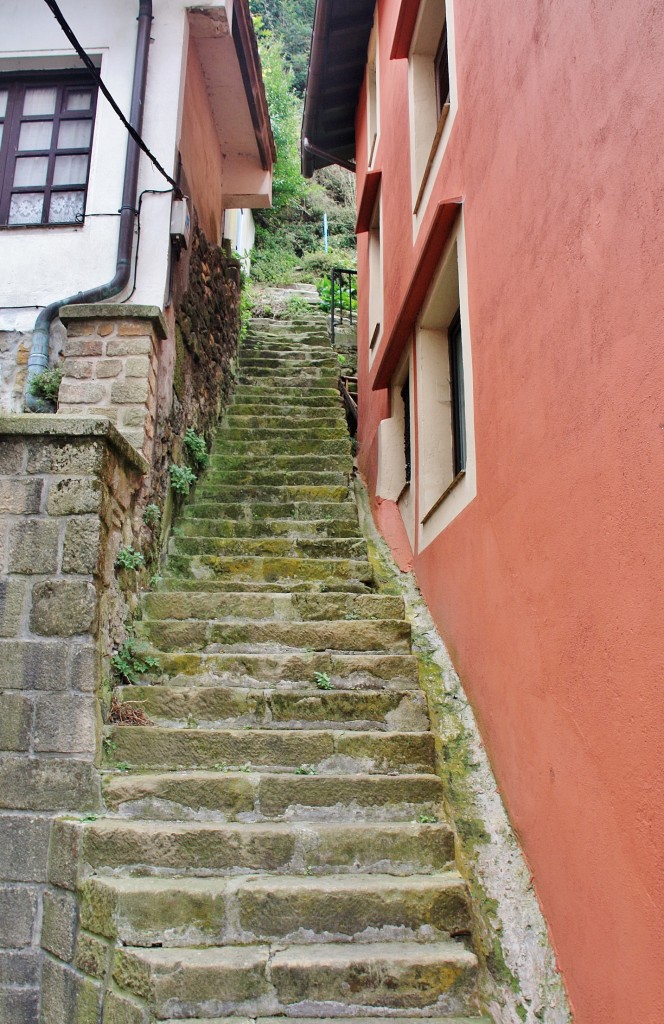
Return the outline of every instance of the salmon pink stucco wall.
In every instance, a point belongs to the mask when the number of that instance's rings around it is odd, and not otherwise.
[[[223,169],[221,152],[202,68],[194,43],[190,40],[188,52],[180,148],[184,171],[201,227],[211,243],[219,243],[221,239]],[[239,97],[229,97],[229,102],[239,102]]]
[[[380,133],[373,169],[382,171],[384,282],[383,336],[388,336],[411,280],[437,201],[463,196],[473,368],[477,496],[413,561],[419,582],[475,709],[506,804],[528,860],[578,1024],[661,1024],[664,1019],[664,293],[664,4],[650,0],[481,3],[477,0],[447,0],[453,4],[458,110],[426,215],[414,240],[411,199],[407,59],[389,60],[401,2],[379,0]],[[373,492],[377,478],[377,424],[390,413],[387,390],[372,391],[368,358],[367,235],[360,235],[360,466]],[[365,99],[361,94],[357,120],[358,192],[362,197],[367,153]],[[377,516],[390,541],[404,544],[391,509]]]

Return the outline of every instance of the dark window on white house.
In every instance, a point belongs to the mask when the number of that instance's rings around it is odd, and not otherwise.
[[[96,87],[85,74],[63,72],[59,74],[0,76],[0,225],[7,226],[81,223],[84,218],[97,96]]]
[[[467,450],[466,439],[465,414],[464,379],[462,345],[462,337],[460,313],[458,310],[449,326],[448,333],[450,377],[450,391],[452,422],[453,460],[453,468],[455,477],[466,469],[466,454]]]

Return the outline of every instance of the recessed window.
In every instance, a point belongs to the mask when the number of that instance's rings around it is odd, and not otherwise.
[[[65,73],[57,76],[17,77],[0,76],[0,225],[17,226],[81,223],[84,217],[97,95],[96,88],[85,75]]]
[[[368,236],[369,254],[369,325],[370,357],[373,361],[380,336],[383,310],[383,288],[381,226],[382,215],[381,195],[379,191],[375,204]]]
[[[368,51],[366,88],[367,112],[368,166],[372,166],[376,150],[379,130],[378,70],[377,65],[377,28],[375,22],[370,39]]]
[[[452,0],[423,0],[414,32],[409,57],[411,151],[414,212],[418,213],[434,162],[438,157],[451,110],[455,105],[453,77],[451,70],[451,23],[448,17],[448,7]]]

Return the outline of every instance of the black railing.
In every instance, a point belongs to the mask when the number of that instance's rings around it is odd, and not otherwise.
[[[343,326],[346,322],[351,326],[356,323],[357,315],[357,272],[353,270],[340,268],[333,268],[331,272],[330,306],[332,343],[334,344],[336,328]]]

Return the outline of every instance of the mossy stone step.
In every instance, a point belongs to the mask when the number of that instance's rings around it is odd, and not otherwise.
[[[198,518],[191,515],[181,519],[173,530],[173,536],[180,537],[260,538],[277,537],[286,537],[295,540],[303,540],[319,538],[336,538],[359,539],[361,535],[357,523],[340,520],[324,519],[306,521],[302,520],[267,519],[252,521],[240,519]]]
[[[314,721],[308,730],[214,729],[181,729],[135,726],[111,726],[109,731],[114,761],[138,769],[172,770],[182,768],[212,768],[217,765],[265,767],[274,770],[296,769],[305,766],[319,770],[378,773],[393,772],[430,772],[435,764],[433,735],[427,732],[409,733],[402,732],[346,731],[314,728]]]
[[[149,593],[142,596],[141,603],[144,615],[153,619],[226,619],[233,621],[250,618],[259,619],[274,618],[283,621],[311,621],[341,619],[351,621],[355,619],[402,619],[405,612],[402,597],[378,594],[356,595],[334,594],[228,594]]]
[[[81,925],[89,931],[128,946],[150,947],[233,946],[282,941],[356,941],[368,943],[390,941],[396,934],[408,941],[434,941],[469,930],[470,922],[465,886],[459,874],[451,872],[409,879],[386,875],[310,878],[262,876],[245,879],[90,878],[83,886],[81,905]]]
[[[345,1017],[297,1017],[298,1024],[423,1024],[423,1017],[385,1016],[377,1016],[373,1015],[369,1017],[355,1016],[351,1018]],[[218,1017],[214,1019],[189,1018],[188,1024],[285,1024],[285,1017],[250,1017],[235,1016],[231,1018]],[[448,1016],[442,1017],[426,1016],[426,1024],[492,1024],[488,1017],[469,1017]],[[162,1024],[182,1024],[182,1021],[168,1020]]]
[[[330,420],[337,422],[341,421],[344,414],[344,408],[338,390],[333,400],[326,401],[322,404],[308,404],[303,401],[294,400],[289,402],[270,403],[260,402],[250,396],[241,397],[236,395],[229,409],[228,414],[240,418],[252,417],[284,418],[292,422],[316,422]]]
[[[233,485],[205,479],[197,486],[196,495],[198,501],[213,500],[217,495],[221,501],[230,502],[254,500],[258,503],[267,502],[270,498],[274,501],[282,499],[286,502],[344,502],[348,500],[348,485],[281,485],[277,482],[270,484],[233,486]]]
[[[373,571],[367,560],[270,556],[260,556],[170,555],[167,564],[168,573],[179,578],[193,577],[197,580],[232,577],[235,581],[248,580],[270,583],[293,581],[315,581],[325,584],[329,590],[335,590],[338,582],[352,582],[368,584],[373,583]]]
[[[190,685],[195,680],[197,685],[231,685],[251,687],[262,684],[277,684],[301,689],[303,684],[308,687],[317,672],[326,674],[334,687],[379,689],[389,687],[398,689],[418,687],[418,660],[411,655],[377,654],[351,654],[332,652],[319,653],[237,654],[180,654],[168,654],[152,651],[159,664],[159,672],[170,678],[171,683]],[[150,673],[145,681],[155,678],[155,673]]]
[[[443,785],[437,776],[422,774],[383,775],[353,774],[299,775],[280,772],[191,771],[135,774],[116,771],[106,772],[103,781],[104,798],[110,811],[132,818],[165,820],[276,821],[324,822],[383,821],[414,821],[424,817],[431,821],[440,818]]]
[[[207,536],[174,536],[170,541],[169,552],[175,555],[272,556],[287,558],[324,558],[361,559],[366,558],[367,548],[364,538],[293,538],[285,537],[223,538]]]
[[[199,580],[195,578],[171,577],[160,577],[158,587],[159,592],[172,592],[177,591],[203,593],[250,593],[273,592],[307,594],[332,593],[364,594],[372,591],[370,585],[351,580],[320,581],[316,580],[287,580],[283,581],[273,580],[268,581],[252,579],[215,578]]]
[[[253,502],[247,499],[235,502],[204,500],[197,496],[185,510],[185,518],[235,519],[239,521],[254,522],[265,520],[280,520],[286,522],[299,522],[305,520],[332,520],[352,523],[358,525],[357,511],[355,506],[350,500],[341,502],[335,501],[271,501]]]
[[[320,1013],[340,1008],[403,1008],[438,1011],[467,1012],[476,1009],[475,987],[477,960],[474,954],[453,941],[441,941],[433,943],[355,943],[294,945],[274,952],[267,946],[208,948],[199,949],[122,947],[115,950],[113,977],[120,987],[140,997],[148,998],[161,1019],[174,1012],[183,1017],[245,1013],[255,1014],[270,1007],[273,1012],[296,1016],[300,1005],[310,1006]]]
[[[311,408],[315,410],[330,412],[334,410],[343,408],[341,396],[337,387],[320,389],[320,393],[316,393],[310,389],[304,390],[300,388],[281,389],[278,393],[274,390],[266,387],[262,388],[245,386],[239,386],[235,392],[232,408],[237,409],[250,406],[258,406],[264,411],[272,410],[281,412],[294,408],[301,411]]]
[[[229,687],[177,687],[133,685],[116,689],[116,695],[121,703],[138,704],[149,718],[162,726],[167,723],[185,725],[193,720],[199,725],[221,728],[243,728],[250,726],[261,729],[301,728],[310,729],[314,724],[328,728],[397,731],[425,731],[429,729],[426,698],[420,691],[381,690],[377,691],[321,690],[312,685],[308,690],[286,691]]]
[[[195,875],[234,874],[263,871],[308,877],[338,873],[412,875],[448,870],[454,858],[454,836],[447,823],[421,824],[410,822],[357,822],[235,823],[134,821],[117,818],[100,818],[93,822],[60,821],[52,842],[52,863],[66,862],[78,850],[82,872],[102,874],[123,869],[134,875],[155,875],[182,872]]]
[[[225,425],[230,429],[253,430],[259,428],[288,429],[294,429],[294,423],[301,429],[308,429],[313,426],[317,428],[331,428],[345,426],[345,421],[336,409],[332,412],[322,412],[317,415],[309,414],[297,418],[284,411],[277,415],[264,409],[260,413],[247,414],[231,409],[225,419]]]
[[[251,441],[270,440],[281,441],[298,440],[302,438],[303,430],[287,426],[283,427],[270,426],[263,424],[254,428],[251,433]],[[344,424],[339,424],[335,426],[320,426],[309,422],[305,431],[307,438],[321,440],[348,439],[348,431]],[[224,429],[224,440],[232,441],[236,440],[242,441],[247,439],[245,427],[236,427],[229,425]]]
[[[349,470],[347,455],[343,453],[337,456],[299,455],[289,455],[253,456],[247,457],[236,455],[211,455],[209,471],[238,470],[249,469],[259,471],[270,471],[285,470],[290,472],[295,471],[312,471],[316,473],[331,470],[347,474]]]
[[[299,440],[293,438],[286,440],[274,436],[271,440],[261,439],[254,441],[245,435],[244,439],[218,441],[215,450],[215,454],[228,455],[240,455],[246,458],[253,455],[263,456],[288,454],[297,455],[325,455],[340,456],[347,455],[350,460],[350,438],[346,436],[333,440],[319,440],[300,435]]]
[[[271,469],[255,469],[249,460],[243,468],[229,469],[211,469],[206,475],[206,486],[222,489],[226,486],[243,487],[306,486],[320,486],[349,487],[349,472],[322,468],[317,471],[303,471],[271,468]]]
[[[258,652],[267,648],[291,648],[309,652],[328,651],[410,653],[411,625],[401,620],[340,620],[308,622],[261,620],[228,622],[211,619],[195,619],[183,620],[159,619],[139,621],[135,626],[136,636],[145,638],[157,649],[165,652],[202,650],[212,645],[222,645],[226,651]]]

